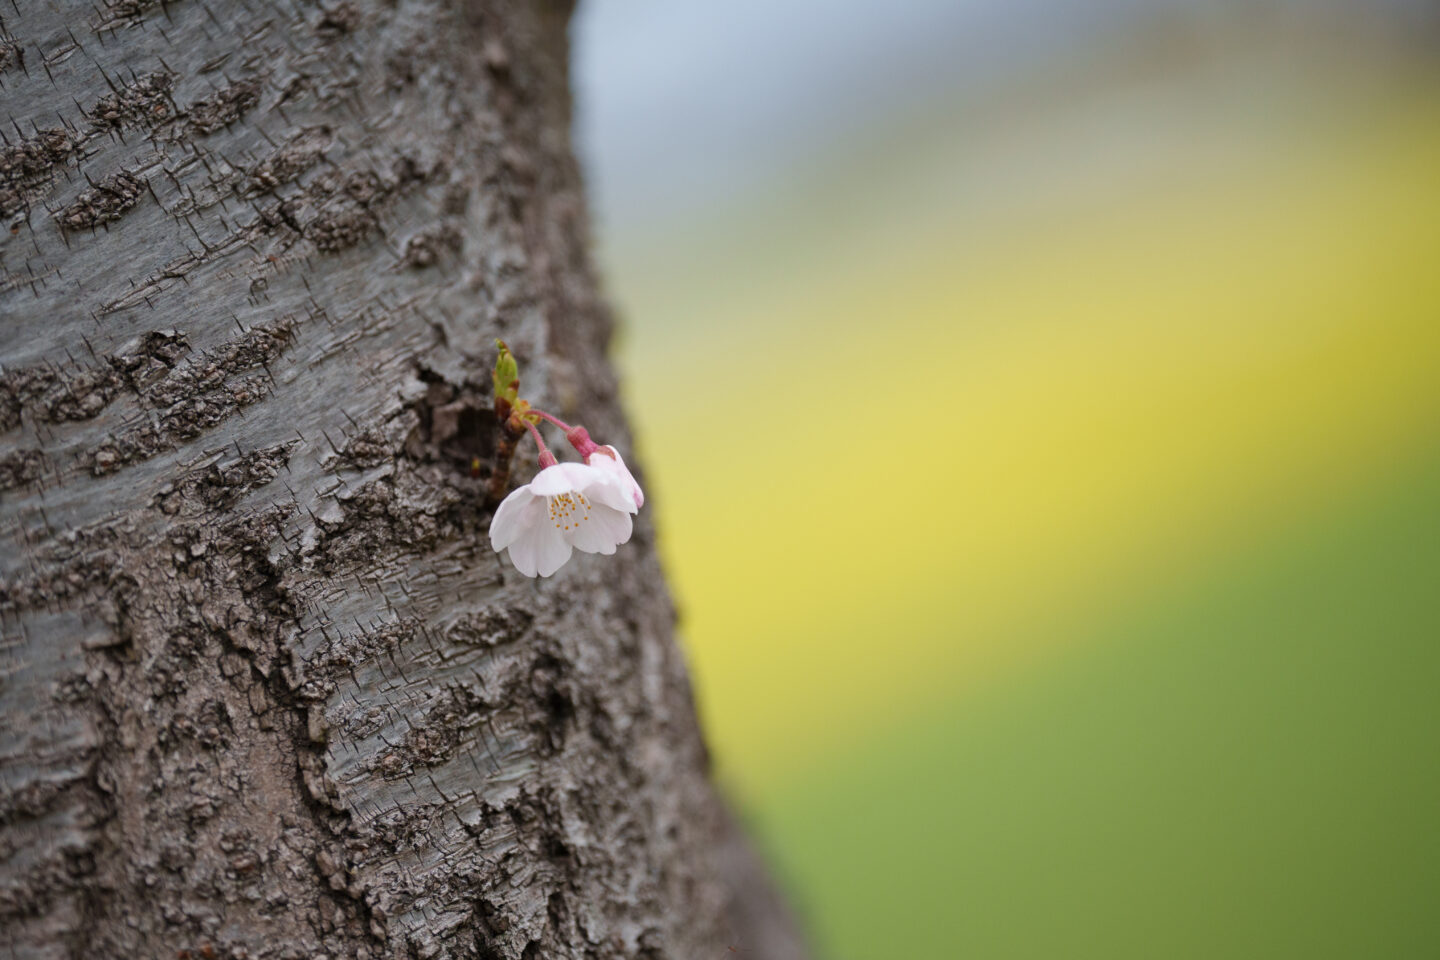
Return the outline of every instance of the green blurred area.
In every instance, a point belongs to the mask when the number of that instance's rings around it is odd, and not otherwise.
[[[856,745],[830,771],[767,803],[757,824],[828,957],[849,960],[919,957],[1414,958],[1440,956],[1440,752],[1436,742],[1440,666],[1440,455],[1338,515],[1294,530],[1271,547],[1245,555],[1180,596],[1152,597],[1148,612],[1129,612],[1062,657],[908,721],[902,730]]]

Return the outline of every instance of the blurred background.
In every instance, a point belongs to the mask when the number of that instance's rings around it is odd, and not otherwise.
[[[1431,2],[1200,0],[732,0],[726,3],[584,0],[573,26],[580,143],[605,281],[623,323],[617,351],[717,772],[786,883],[824,958],[1430,957],[1440,955],[1440,16]]]

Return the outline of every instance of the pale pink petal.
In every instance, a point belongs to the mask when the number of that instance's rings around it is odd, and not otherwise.
[[[550,576],[570,557],[571,548],[558,531],[548,524],[540,524],[526,529],[525,533],[509,547],[509,556],[516,569],[526,576]]]
[[[597,505],[593,515],[593,521],[601,527],[606,537],[618,545],[627,543],[633,532],[633,522],[630,512],[612,509],[602,505]]]
[[[612,540],[607,538],[603,530],[596,523],[581,523],[570,535],[570,541],[575,548],[583,552],[603,554],[614,554],[617,544]]]
[[[554,573],[567,562],[572,554],[572,546],[552,528],[546,528],[546,534],[539,539],[536,555],[537,568],[540,576],[547,577]]]
[[[620,490],[629,498],[633,500],[633,509],[616,504],[611,504],[618,509],[628,509],[632,513],[637,512],[644,502],[643,492],[628,469],[618,451],[612,446],[604,446],[589,457],[588,464],[600,470],[612,479]]]
[[[527,531],[524,535],[509,546],[508,553],[511,562],[519,572],[528,577],[536,577],[538,570],[537,554],[539,538],[542,534],[538,531]]]
[[[581,463],[567,462],[553,465],[540,471],[529,485],[533,494],[542,497],[550,497],[583,488],[596,481],[600,475],[591,467]]]
[[[632,524],[629,514],[598,503],[592,502],[570,537],[571,541],[577,549],[588,553],[613,554],[617,545],[627,542],[631,534]]]
[[[509,546],[519,538],[527,527],[543,520],[543,501],[537,501],[527,486],[521,486],[507,496],[496,511],[490,525],[489,534],[493,549],[498,552]]]
[[[585,493],[596,505],[602,505],[610,509],[633,513],[637,511],[633,500],[626,492],[612,475],[605,474],[602,482],[596,483],[586,488]]]

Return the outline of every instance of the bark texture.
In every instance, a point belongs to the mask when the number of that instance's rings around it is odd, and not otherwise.
[[[711,786],[647,516],[615,558],[579,555],[550,581],[525,580],[488,549],[483,492],[494,427],[487,390],[492,338],[503,336],[521,356],[526,394],[623,446],[626,434],[606,349],[611,327],[589,269],[583,196],[570,150],[564,6],[499,0],[14,0],[0,30],[0,359],[0,955],[7,957],[464,958],[801,956],[794,931]]]

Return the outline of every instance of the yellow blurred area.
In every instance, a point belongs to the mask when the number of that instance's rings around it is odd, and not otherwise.
[[[1178,581],[1230,551],[1358,489],[1415,449],[1440,439],[1440,102],[1410,94],[1344,104],[1221,163],[1172,157],[1095,184],[970,203],[918,187],[888,228],[873,221],[814,240],[826,250],[780,267],[743,252],[684,271],[658,258],[652,283],[621,281],[620,298],[638,315],[685,309],[674,330],[627,341],[621,355],[708,736],[723,775],[750,799],[782,789],[819,759],[832,765],[854,739],[898,725],[915,709],[1085,634],[1074,626],[1136,595]],[[698,289],[686,283],[703,270],[724,277]]]

